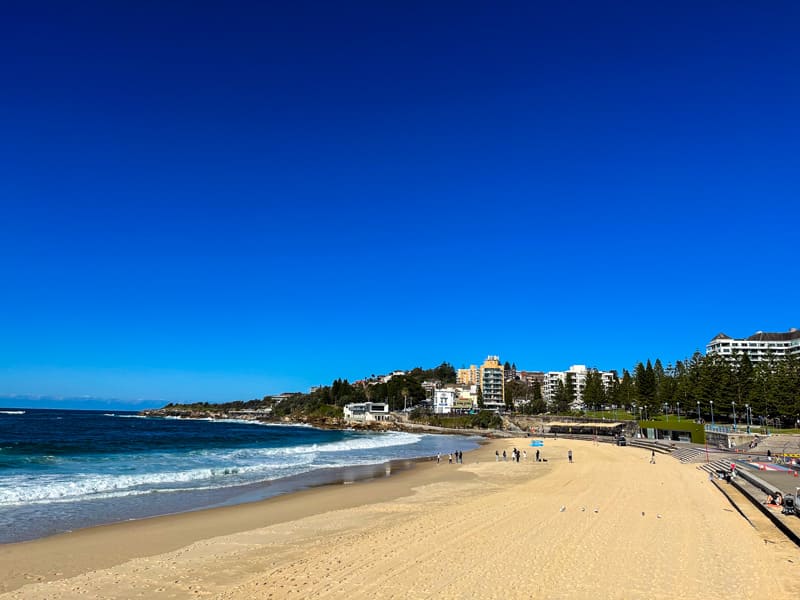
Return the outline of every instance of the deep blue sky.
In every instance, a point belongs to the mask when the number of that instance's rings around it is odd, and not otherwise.
[[[800,3],[786,2],[508,2],[362,2],[4,2],[0,8],[0,392],[0,404],[43,405],[33,397],[70,397],[69,406],[91,406],[76,397],[111,398],[115,404],[244,399],[414,366],[469,365],[495,353],[525,369],[562,370],[577,362],[618,371],[657,356],[666,364],[693,354],[721,330],[735,337],[800,326],[797,234],[800,138]]]

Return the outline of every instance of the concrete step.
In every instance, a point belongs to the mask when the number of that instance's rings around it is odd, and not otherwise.
[[[720,470],[728,472],[730,471],[731,460],[727,459],[718,459],[711,462],[698,465],[698,469],[702,470],[708,473],[716,474]]]
[[[688,463],[705,461],[705,450],[698,448],[683,448],[673,452],[671,455],[682,463]]]

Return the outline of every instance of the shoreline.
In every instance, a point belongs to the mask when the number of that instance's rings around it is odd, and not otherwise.
[[[800,570],[794,545],[756,530],[739,515],[699,469],[665,457],[650,465],[650,451],[570,439],[545,440],[544,463],[535,463],[529,438],[495,439],[464,455],[463,465],[423,461],[394,476],[346,484],[324,486],[253,503],[111,525],[0,548],[0,599],[36,600],[93,597],[113,598],[148,597],[190,598],[199,595],[225,600],[297,597],[400,598],[580,598],[695,597],[716,588],[733,590],[742,597],[800,593]],[[527,462],[495,462],[494,452],[514,447],[528,450]],[[575,464],[568,463],[567,450],[574,450]]]
[[[268,428],[263,454],[257,450],[245,454],[244,459],[227,458],[225,452],[211,452],[211,461],[203,464],[188,459],[176,466],[156,464],[152,472],[145,463],[137,467],[130,476],[121,458],[109,468],[100,467],[76,483],[64,475],[52,485],[44,478],[41,487],[37,482],[37,472],[32,470],[30,480],[23,480],[19,492],[13,485],[14,479],[8,479],[0,492],[4,502],[0,510],[0,546],[39,539],[92,527],[257,501],[322,485],[337,484],[343,479],[369,479],[384,475],[387,465],[391,472],[401,469],[406,461],[434,457],[437,450],[474,448],[481,442],[480,436],[460,437],[437,435],[431,431],[400,433],[315,433],[314,427],[301,427],[296,437],[293,429],[279,428],[274,436]],[[297,444],[297,458],[281,459],[281,451],[269,448]],[[317,439],[346,439],[327,454],[327,446],[323,445],[317,455]],[[256,427],[239,425],[242,431],[259,431]],[[139,421],[111,421],[125,425]],[[200,426],[214,431],[215,424]],[[190,457],[192,453],[185,453],[178,458]],[[185,480],[179,477],[185,472],[189,474]],[[162,469],[168,477],[160,477]],[[137,484],[137,477],[145,483]]]
[[[76,551],[88,553],[88,562],[104,568],[137,558],[172,551],[204,539],[246,531],[253,527],[265,527],[305,517],[319,510],[306,501],[312,497],[333,510],[352,508],[373,502],[385,502],[410,492],[410,486],[404,486],[404,477],[418,469],[424,470],[415,482],[426,481],[424,469],[438,466],[433,457],[420,457],[412,459],[394,459],[378,464],[335,467],[287,477],[269,482],[244,486],[235,496],[263,495],[265,487],[276,487],[284,489],[266,497],[229,501],[215,506],[125,520],[91,526],[33,539],[0,544],[0,565],[13,562],[16,566],[7,573],[0,566],[0,594],[14,590],[32,581],[43,582],[80,573],[84,568],[70,556]],[[115,538],[122,536],[129,540],[131,535],[148,537],[146,541],[115,549]],[[478,440],[479,447],[464,453],[467,458],[487,442]],[[360,486],[378,486],[366,495]],[[354,487],[359,487],[359,495],[349,494]],[[38,563],[45,561],[49,568],[43,570]],[[94,548],[104,548],[100,554],[94,554]]]

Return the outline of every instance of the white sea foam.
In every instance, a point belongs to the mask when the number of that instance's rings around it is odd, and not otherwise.
[[[175,469],[175,457],[168,454],[130,455],[116,465],[113,472],[88,474],[82,473],[5,478],[0,485],[0,506],[8,506],[80,501],[90,499],[109,498],[179,490],[186,491],[229,487],[267,481],[316,469],[381,463],[388,459],[382,449],[416,443],[421,436],[404,433],[389,433],[384,435],[360,435],[334,443],[283,448],[244,448],[224,451],[214,450],[200,450],[185,456],[180,460],[182,468]],[[147,471],[139,473],[128,472],[136,468]]]
[[[11,415],[22,415],[26,414],[26,411],[16,410],[0,410],[0,414]]]
[[[321,452],[346,452],[356,450],[375,449],[414,444],[420,441],[421,435],[402,432],[389,432],[384,434],[378,435],[373,434],[360,436],[355,436],[348,439],[316,446],[316,449]]]
[[[118,497],[179,490],[186,491],[221,488],[266,481],[310,470],[311,461],[292,463],[267,463],[252,465],[221,465],[208,468],[199,468],[175,471],[123,475],[119,474],[113,475],[76,475],[68,479],[64,476],[9,477],[0,488],[0,506],[14,506]]]

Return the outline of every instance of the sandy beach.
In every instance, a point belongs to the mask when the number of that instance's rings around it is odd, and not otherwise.
[[[710,594],[754,599],[800,593],[800,551],[756,515],[749,524],[697,467],[660,454],[652,465],[648,450],[568,440],[547,440],[542,450],[547,462],[534,463],[529,439],[494,440],[464,457],[464,465],[423,463],[408,471],[373,481],[327,486],[256,503],[93,528],[32,542],[0,546],[0,599],[135,598],[215,598],[229,600],[275,598],[688,598]],[[493,453],[515,447],[528,450],[527,462],[496,462]],[[575,456],[573,465],[566,458],[570,448]]]

